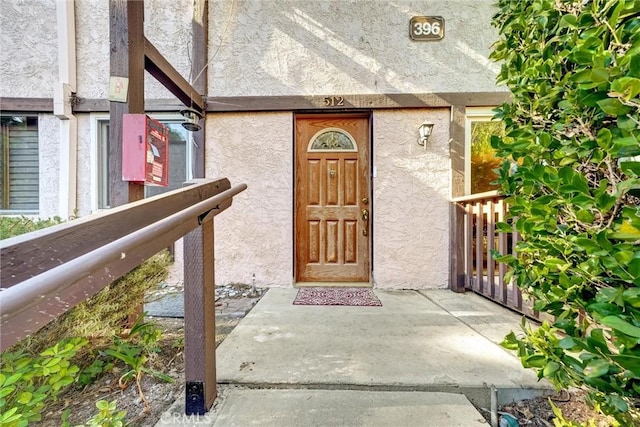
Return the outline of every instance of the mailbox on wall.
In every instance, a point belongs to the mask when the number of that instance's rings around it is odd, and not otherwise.
[[[169,150],[169,129],[161,123],[148,117],[144,114],[123,114],[123,142],[122,179],[147,185],[167,186],[169,170],[168,160]]]

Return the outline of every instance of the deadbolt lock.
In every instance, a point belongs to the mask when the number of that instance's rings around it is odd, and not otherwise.
[[[366,197],[365,196],[362,200],[362,202],[364,205],[368,205],[368,198]]]

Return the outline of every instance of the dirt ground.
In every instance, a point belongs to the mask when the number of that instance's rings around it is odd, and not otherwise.
[[[173,402],[182,397],[184,385],[184,355],[182,346],[184,329],[183,318],[159,318],[151,318],[163,332],[161,343],[161,351],[153,356],[148,362],[148,366],[172,377],[175,381],[168,383],[157,379],[148,374],[143,377],[141,383],[144,396],[151,410],[147,411],[134,382],[124,389],[119,388],[118,381],[121,371],[116,370],[104,376],[95,383],[83,389],[76,389],[65,395],[43,413],[43,421],[35,425],[44,426],[60,426],[63,409],[68,409],[71,415],[69,419],[70,425],[75,426],[86,423],[97,411],[95,404],[98,400],[116,401],[118,410],[126,410],[126,420],[131,426],[152,427],[160,420],[162,415]],[[263,291],[253,298],[243,297],[243,289],[227,289],[218,298],[216,320],[216,346],[220,344],[259,299]],[[520,426],[546,427],[553,426],[553,414],[547,397],[514,402],[499,408],[499,413],[514,415]],[[591,418],[596,418],[596,427],[606,427],[611,424],[607,419],[594,413],[584,402],[584,393],[580,391],[563,391],[551,397],[555,405],[561,408],[566,418],[577,422],[585,422]],[[490,414],[486,408],[478,408],[488,422],[490,422]]]

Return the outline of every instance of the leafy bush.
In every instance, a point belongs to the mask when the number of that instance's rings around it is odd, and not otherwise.
[[[61,218],[57,217],[46,219],[29,218],[24,216],[14,217],[0,216],[0,240],[16,236],[48,227],[59,224],[62,222]]]
[[[21,426],[41,419],[41,410],[56,400],[58,396],[74,384],[86,385],[113,367],[113,357],[100,354],[100,348],[129,348],[136,352],[131,360],[139,369],[165,379],[162,374],[149,370],[145,365],[146,355],[160,338],[159,332],[148,326],[141,326],[128,332],[128,337],[135,337],[135,341],[119,338],[114,342],[114,337],[121,333],[129,318],[138,311],[145,294],[159,286],[166,277],[170,257],[167,251],[163,251],[148,260],[126,275],[110,284],[96,295],[65,313],[36,333],[22,340],[1,355],[0,386],[0,425]],[[0,231],[3,239],[62,223],[59,218],[41,220],[24,217],[0,217]],[[90,423],[113,417],[113,425],[117,425],[123,413],[115,412],[113,405],[103,402],[99,408],[102,415],[97,415]]]
[[[546,377],[559,387],[584,386],[606,414],[612,414],[623,425],[637,424],[640,391],[640,97],[640,2],[636,0],[546,0],[524,1],[499,0],[494,25],[499,28],[500,39],[494,46],[492,58],[503,63],[498,80],[508,86],[513,95],[513,101],[500,107],[495,115],[504,121],[509,139],[493,138],[492,143],[499,156],[506,159],[499,171],[501,188],[510,207],[511,221],[524,239],[517,246],[518,255],[498,258],[510,266],[514,282],[534,299],[536,309],[555,316],[555,324],[545,324],[538,330],[527,330],[524,337],[508,336],[504,345],[518,350],[524,365],[536,368],[540,377]],[[511,224],[502,224],[502,231],[510,230]]]
[[[0,425],[7,426],[25,426],[31,421],[41,421],[41,412],[47,401],[54,401],[65,388],[74,383],[79,367],[71,362],[78,351],[87,344],[87,340],[78,338],[62,341],[33,358],[22,350],[15,352],[3,352],[0,359],[2,363],[0,370],[0,415]]]

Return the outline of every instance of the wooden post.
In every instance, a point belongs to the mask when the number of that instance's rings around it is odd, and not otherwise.
[[[192,53],[191,58],[193,58],[191,76],[190,82],[199,93],[206,97],[208,84],[208,0],[195,0],[192,24]],[[201,130],[193,134],[195,146],[193,160],[193,178],[205,178],[205,156],[206,134],[206,112],[204,112],[203,126]]]
[[[461,105],[451,105],[451,111],[450,134],[450,152],[452,171],[452,197],[459,197],[465,195],[465,122],[466,108]]]
[[[450,261],[449,288],[455,292],[465,292],[465,225],[464,220],[465,216],[464,209],[457,202],[451,202],[450,211]],[[465,148],[464,150],[465,138],[464,126],[465,120],[465,107],[458,105],[452,105],[451,110],[450,136],[451,140],[450,145],[450,155],[452,163],[452,197],[458,197],[464,195],[464,176]]]
[[[144,113],[144,73],[145,69],[144,42],[144,2],[140,0],[110,0],[110,77],[128,77],[128,94],[126,102],[110,101],[109,152],[109,203],[111,208],[144,198],[144,186],[140,184],[127,182],[122,180],[122,132],[123,114],[130,113]]]
[[[455,202],[451,202],[450,207],[450,263],[449,286],[452,291],[457,292],[465,292],[465,222],[464,224],[465,215],[464,208]]]
[[[204,216],[201,227],[186,235],[184,239],[184,292],[185,320],[185,375],[186,387],[185,414],[190,415],[203,415],[212,406],[217,395],[215,361],[215,294],[214,271],[214,233],[213,216]]]

